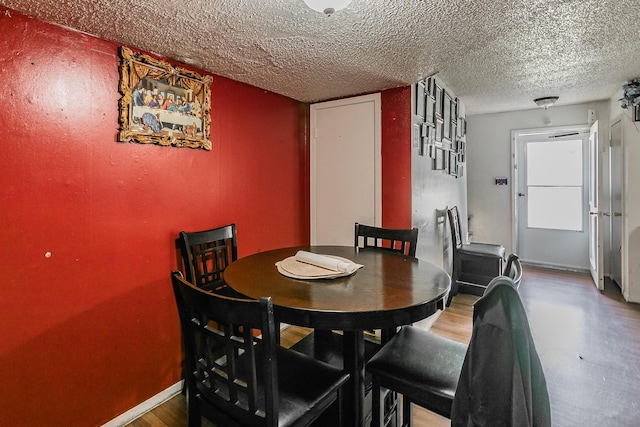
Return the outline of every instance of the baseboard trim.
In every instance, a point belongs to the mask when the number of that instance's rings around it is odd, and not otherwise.
[[[529,266],[549,269],[554,270],[574,272],[581,273],[588,273],[591,271],[587,268],[579,267],[564,265],[539,262],[523,260],[521,260],[522,266]]]
[[[120,427],[129,423],[144,414],[180,393],[183,386],[183,381],[180,381],[143,402],[119,416],[104,424],[102,427]]]

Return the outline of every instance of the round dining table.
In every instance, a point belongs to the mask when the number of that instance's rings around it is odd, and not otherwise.
[[[349,426],[361,426],[364,422],[365,376],[364,331],[373,329],[394,330],[399,326],[411,324],[432,315],[439,309],[443,309],[451,284],[450,276],[442,269],[429,262],[388,250],[355,248],[350,246],[303,246],[276,249],[258,253],[236,260],[225,269],[224,278],[228,286],[251,298],[272,297],[276,322],[324,330],[343,330],[344,339],[343,358],[344,368],[351,376],[344,394],[345,424]],[[341,257],[364,266],[352,274],[330,279],[296,279],[288,277],[278,271],[276,263],[295,255],[300,250],[325,255]]]

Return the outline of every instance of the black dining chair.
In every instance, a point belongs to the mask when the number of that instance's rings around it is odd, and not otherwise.
[[[400,255],[415,256],[417,246],[418,228],[408,229],[396,229],[377,227],[355,223],[354,234],[354,247],[364,250],[376,250],[396,252]],[[343,367],[343,336],[331,330],[320,330],[316,329],[290,348],[339,367]],[[381,331],[380,336],[376,336],[375,331],[365,331],[365,344],[364,348],[365,360],[369,360],[381,347],[381,343],[386,341],[396,330],[391,331]],[[367,391],[371,390],[371,375],[365,375],[365,387]],[[386,395],[387,402],[394,402],[395,396]],[[395,413],[395,410],[390,410],[389,414]],[[391,403],[387,403],[387,407],[391,407]]]
[[[450,305],[452,298],[459,292],[463,292],[481,296],[489,282],[495,277],[502,274],[503,263],[505,255],[505,249],[503,245],[486,243],[463,243],[458,207],[448,208],[448,216],[450,228],[453,253],[452,285],[447,304]]]
[[[415,257],[417,246],[418,232],[418,228],[406,229],[397,229],[377,227],[355,223],[354,238],[354,246],[357,248],[373,248],[377,250],[388,250],[398,252],[410,256]]]
[[[452,427],[466,427],[474,424],[471,419],[482,419],[485,425],[551,427],[549,399],[544,374],[531,334],[526,314],[514,283],[509,277],[500,276],[493,279],[487,287],[485,293],[474,305],[472,337],[468,345],[410,326],[405,326],[367,363],[367,370],[372,374],[373,388],[373,427],[390,425],[380,402],[381,389],[388,389],[402,394],[402,427],[411,427],[411,405],[415,404],[450,419]]]
[[[202,231],[189,232],[181,231],[177,240],[178,247],[181,253],[186,280],[198,287],[211,292],[234,297],[244,297],[226,285],[223,278],[224,271],[229,264],[237,259],[238,255],[236,227],[234,223],[220,227]]]
[[[267,427],[288,426],[307,426],[319,418],[323,425],[342,425],[341,406],[341,389],[350,376],[339,369],[312,358],[279,346],[276,341],[276,326],[271,298],[266,297],[258,300],[232,298],[205,291],[184,280],[180,271],[173,271],[171,277],[181,324],[187,371],[185,378],[187,392],[188,422],[189,427],[199,427],[203,416],[217,426],[263,426]]]
[[[505,267],[503,271],[503,275],[511,278],[514,283],[514,285],[518,290],[522,280],[523,274],[523,270],[521,262],[518,255],[514,253],[508,255]]]
[[[354,247],[362,249],[380,250],[396,252],[408,256],[415,257],[417,248],[418,232],[418,228],[405,229],[385,228],[361,224],[356,222],[354,230]],[[375,331],[367,331],[367,338],[377,340],[384,342],[388,339],[386,335],[389,331],[380,331],[380,336],[375,335]],[[395,332],[391,330],[391,335]],[[372,335],[376,336],[373,339]]]

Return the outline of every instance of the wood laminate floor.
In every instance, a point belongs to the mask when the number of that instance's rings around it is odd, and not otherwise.
[[[533,267],[525,267],[520,293],[528,314],[532,332],[546,376],[552,408],[552,419],[554,427],[622,427],[640,426],[640,305],[626,303],[614,283],[607,281],[603,292],[594,287],[588,274],[563,272]],[[441,314],[431,330],[446,337],[467,343],[471,337],[473,304],[477,297],[460,294],[454,298],[451,306]],[[127,427],[183,427],[187,426],[186,403],[181,393],[131,423]],[[450,427],[450,421],[415,406],[414,411],[414,426],[419,427]],[[305,328],[290,327],[282,333],[282,345],[291,345],[309,333]],[[210,423],[204,422],[203,427],[213,427]]]

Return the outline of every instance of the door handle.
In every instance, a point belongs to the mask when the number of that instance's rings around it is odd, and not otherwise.
[[[519,192],[518,195],[519,197],[523,197],[526,195],[523,193]]]
[[[610,217],[610,212],[603,212],[603,216]]]
[[[614,212],[613,216],[616,217],[621,217],[622,215],[622,213],[620,212]]]

